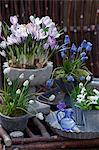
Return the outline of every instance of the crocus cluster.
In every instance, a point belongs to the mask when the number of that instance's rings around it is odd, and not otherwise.
[[[34,65],[34,63],[33,58],[38,60],[38,59],[42,58],[40,59],[44,62],[47,58],[49,54],[49,49],[53,50],[57,49],[58,46],[57,39],[60,35],[55,24],[49,16],[42,17],[41,19],[38,17],[30,16],[30,22],[26,24],[19,24],[17,16],[11,16],[10,19],[11,25],[10,27],[6,26],[5,31],[7,31],[5,36],[3,33],[5,33],[4,31],[2,32],[3,29],[1,21],[0,24],[0,40],[1,38],[0,47],[0,53],[3,57],[7,57],[7,61],[11,60],[15,65],[15,63],[26,64],[27,62],[31,64],[29,65]],[[32,64],[31,62],[32,60]]]

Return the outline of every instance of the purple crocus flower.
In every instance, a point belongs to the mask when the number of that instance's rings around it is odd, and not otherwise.
[[[80,81],[84,81],[85,79],[84,75],[83,77],[82,75],[80,78]]]
[[[50,36],[48,38],[48,44],[50,45],[51,49],[54,49],[57,44],[57,42],[55,38]]]
[[[85,40],[83,40],[82,44],[81,42],[81,47],[84,48],[86,48],[87,41]]]
[[[62,109],[66,108],[66,106],[65,102],[59,102],[59,105],[58,103],[57,107],[59,110]]]
[[[46,83],[46,85],[49,89],[50,88],[53,86],[54,82],[54,80],[53,79],[49,79]]]
[[[69,43],[70,45],[70,40],[69,35],[65,35],[64,44],[68,45]]]
[[[86,52],[90,52],[92,48],[92,44],[89,42],[87,42],[86,51]]]
[[[77,48],[75,44],[73,42],[71,49],[72,53],[76,53],[77,52]]]
[[[49,44],[47,43],[46,42],[43,46],[43,47],[46,51],[49,47]]]
[[[10,18],[10,22],[14,25],[16,25],[18,23],[18,19],[17,16],[11,16]]]
[[[67,81],[72,82],[74,81],[74,79],[72,75],[68,75],[70,76],[67,76]]]

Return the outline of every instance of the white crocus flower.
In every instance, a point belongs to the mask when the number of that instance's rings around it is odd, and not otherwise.
[[[23,86],[28,86],[29,82],[29,80],[26,80],[23,84]]]
[[[97,95],[99,96],[99,90],[95,89],[93,89],[93,92]]]
[[[44,118],[43,114],[40,112],[41,113],[37,113],[36,116],[38,119],[43,120]]]
[[[10,71],[10,67],[6,68],[5,68],[3,72],[4,74],[8,74]]]
[[[9,80],[8,85],[11,86],[12,84],[11,80],[10,82]]]
[[[7,42],[3,41],[0,43],[0,47],[5,49],[6,47],[6,43]]]
[[[83,87],[83,83],[81,83],[83,82],[79,83],[79,88],[82,89]]]
[[[91,80],[91,76],[89,74],[86,78],[86,81],[90,81]]]
[[[24,79],[24,73],[22,73],[21,75],[20,73],[19,79]]]
[[[21,90],[19,88],[16,92],[16,94],[20,94],[21,92]]]
[[[9,67],[8,62],[4,62],[3,64],[3,68],[8,68]]]
[[[0,50],[0,55],[4,57],[6,57],[6,53],[3,49],[1,52]]]
[[[29,75],[29,79],[31,82],[34,78],[34,74],[30,76]]]

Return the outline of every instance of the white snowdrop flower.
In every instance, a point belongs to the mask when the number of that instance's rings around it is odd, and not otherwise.
[[[34,78],[34,74],[30,76],[29,75],[29,79],[31,82]]]
[[[13,63],[12,62],[12,60],[9,60],[9,64]]]
[[[86,78],[87,81],[90,81],[91,80],[91,76],[89,74]]]
[[[11,81],[9,77],[7,80],[7,82],[10,82]]]
[[[19,79],[23,79],[24,77],[24,73],[22,73],[21,75],[20,73]]]
[[[23,86],[28,86],[29,82],[27,79],[23,84]]]
[[[44,118],[43,114],[40,112],[41,113],[37,113],[36,116],[38,119],[43,120]]]
[[[6,57],[6,53],[3,49],[1,52],[0,50],[0,55],[4,57]]]
[[[3,72],[4,74],[8,74],[10,71],[10,67],[6,67],[8,68],[5,68]]]
[[[30,100],[29,103],[30,105],[34,104],[34,100]]]
[[[50,101],[53,101],[55,99],[55,95],[53,93],[49,98]]]
[[[5,49],[6,47],[6,43],[7,42],[3,41],[0,43],[0,47]]]
[[[8,62],[4,62],[3,64],[3,68],[8,68],[9,67]]]
[[[97,95],[99,96],[99,90],[95,89],[93,89],[93,92]]]
[[[83,87],[81,91],[81,94],[84,94],[86,91],[85,87]]]
[[[16,92],[16,94],[20,94],[21,92],[21,90],[19,88]]]
[[[10,82],[9,80],[8,85],[11,86],[12,84],[11,80]]]
[[[79,83],[79,87],[80,89],[83,88],[83,83],[81,83],[83,82]]]

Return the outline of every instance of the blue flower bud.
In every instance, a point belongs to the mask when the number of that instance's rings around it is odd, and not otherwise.
[[[85,40],[83,40],[82,44],[81,42],[81,47],[84,48],[86,48],[87,41]]]
[[[70,44],[70,40],[69,35],[65,35],[64,44],[67,44],[65,45]]]
[[[64,58],[65,58],[66,54],[62,51],[61,52],[61,57]]]
[[[67,81],[73,82],[74,80],[74,79],[72,75],[68,75],[70,76],[67,76]]]
[[[85,79],[84,75],[83,77],[82,75],[80,78],[80,81],[84,81]]]
[[[71,48],[71,52],[76,53],[77,52],[77,48],[75,44],[73,43]]]
[[[46,83],[46,85],[49,89],[50,88],[53,86],[54,82],[54,80],[53,79],[49,79]]]

